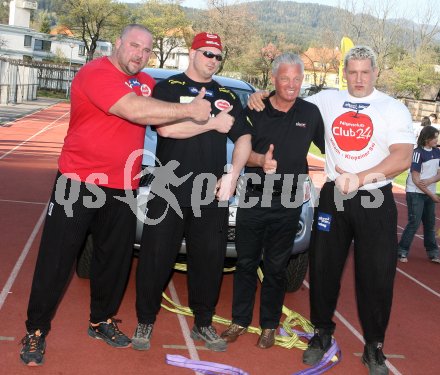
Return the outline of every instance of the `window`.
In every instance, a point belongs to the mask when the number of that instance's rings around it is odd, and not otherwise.
[[[49,52],[51,48],[51,43],[52,42],[43,40],[35,39],[34,50],[45,51]]]
[[[25,35],[24,40],[24,47],[31,47],[32,41],[32,36],[29,35]]]
[[[85,54],[85,46],[83,45],[79,45],[78,57],[79,56],[84,56]]]
[[[108,46],[100,46],[100,50],[104,52],[107,52],[108,50]]]

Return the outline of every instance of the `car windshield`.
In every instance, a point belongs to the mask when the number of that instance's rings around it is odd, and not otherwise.
[[[246,106],[249,97],[255,90],[252,86],[243,81],[220,76],[214,76],[214,79],[223,86],[233,91],[239,98],[244,108]],[[144,149],[147,151],[144,154],[142,164],[145,166],[154,166],[155,164],[154,155],[156,150],[157,134],[150,126],[148,126],[145,134]],[[176,70],[159,69],[151,68],[147,68],[143,70],[158,82],[180,72]],[[227,142],[228,154],[228,163],[230,160],[233,146],[232,141],[228,138]]]

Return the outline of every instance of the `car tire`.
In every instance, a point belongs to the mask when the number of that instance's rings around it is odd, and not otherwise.
[[[90,269],[93,252],[93,239],[91,234],[89,234],[86,239],[84,244],[83,249],[79,256],[77,260],[76,271],[78,277],[86,279],[90,279]]]
[[[308,251],[302,253],[294,255],[290,259],[286,269],[287,279],[287,285],[286,292],[296,292],[300,288],[303,283],[306,274],[308,269]]]

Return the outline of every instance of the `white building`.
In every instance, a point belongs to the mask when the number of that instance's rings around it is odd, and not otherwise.
[[[10,2],[9,25],[0,24],[0,56],[15,59],[27,61],[38,61],[51,60],[56,57],[64,58],[74,64],[83,65],[86,61],[87,53],[83,41],[62,35],[52,35],[38,32],[29,28],[30,14],[31,10],[37,9],[37,1],[13,0]],[[98,41],[97,44],[96,56],[111,54],[112,46],[111,42]]]

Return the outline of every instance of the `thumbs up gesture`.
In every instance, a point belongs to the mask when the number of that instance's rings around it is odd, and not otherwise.
[[[204,99],[206,93],[206,89],[202,88],[199,93],[192,101],[189,105],[191,108],[189,117],[197,121],[204,122],[208,120],[210,116],[211,110],[211,104],[208,100]]]
[[[220,133],[224,133],[225,134],[229,132],[231,128],[234,123],[234,117],[228,113],[232,110],[233,106],[229,106],[229,107],[221,111],[217,116],[213,118],[211,116],[210,120],[213,126],[213,129]]]
[[[270,144],[268,151],[265,153],[264,158],[263,171],[267,174],[272,174],[276,173],[277,166],[277,162],[273,157],[274,145]]]

